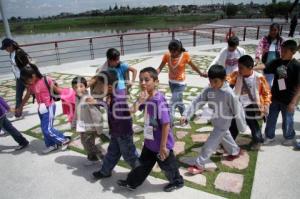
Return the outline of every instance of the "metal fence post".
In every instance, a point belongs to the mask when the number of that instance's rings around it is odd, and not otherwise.
[[[92,38],[89,39],[90,49],[90,53],[91,59],[94,59],[94,54],[93,43]]]
[[[57,42],[55,42],[55,47],[56,59],[58,66],[61,62],[60,61],[60,56]]]
[[[196,36],[197,34],[195,29],[193,32],[193,45],[195,48],[196,44]]]
[[[151,52],[151,36],[149,32],[148,35],[148,52]]]
[[[124,55],[124,46],[123,35],[121,35],[120,38],[120,45],[121,51],[121,55]]]
[[[215,41],[215,29],[212,29],[212,45],[214,45]]]
[[[260,27],[259,25],[257,28],[257,34],[256,39],[258,40],[259,39]]]
[[[175,38],[175,33],[176,32],[172,31],[172,40],[176,39]]]
[[[283,25],[281,25],[280,30],[280,37],[282,35],[283,27]]]
[[[246,39],[246,30],[247,32],[246,27],[244,27],[243,37],[243,41],[247,40]]]

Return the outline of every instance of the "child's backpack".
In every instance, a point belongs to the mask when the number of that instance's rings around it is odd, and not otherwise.
[[[53,92],[53,96],[51,90],[51,89],[46,76],[43,77],[46,87],[47,86],[50,96],[51,99],[55,101],[60,101],[61,99],[58,92],[57,94],[54,90]],[[57,86],[58,86],[57,82],[54,81],[54,85]]]

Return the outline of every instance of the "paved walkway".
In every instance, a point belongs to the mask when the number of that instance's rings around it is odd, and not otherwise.
[[[149,177],[147,181],[141,188],[134,192],[130,192],[121,189],[116,186],[116,179],[124,178],[128,170],[120,167],[116,167],[116,172],[112,178],[94,182],[91,177],[91,172],[97,169],[97,165],[88,169],[82,165],[85,159],[83,155],[70,151],[58,152],[47,155],[40,154],[44,145],[42,141],[27,136],[30,141],[30,147],[23,152],[14,152],[13,147],[15,144],[9,136],[0,138],[0,169],[1,173],[0,178],[1,183],[0,190],[0,199],[6,199],[29,198],[75,198],[164,198],[168,197],[177,198],[220,198],[220,197],[190,188],[186,187],[175,192],[166,194],[161,190],[166,182],[160,179]],[[298,175],[300,170],[299,152],[293,151],[291,147],[285,147],[278,144],[282,138],[279,124],[276,134],[278,134],[276,146],[264,146],[258,156],[251,198],[285,198],[294,199],[299,198],[300,192],[300,179]],[[40,70],[45,73],[54,72],[59,72],[84,75],[92,75],[95,71],[95,67],[89,67],[94,65],[98,65],[104,62],[103,58],[90,61],[85,61],[54,66],[44,67]],[[160,63],[163,52],[144,53],[124,56],[122,60],[128,60],[143,57],[149,57],[144,61],[133,66],[139,70],[144,67],[149,66],[157,67]],[[39,123],[39,119],[35,112],[36,108],[35,105],[30,105],[25,108],[26,115],[25,119],[14,122],[14,125],[22,131],[26,131]],[[188,49],[193,54],[209,56],[210,55],[214,56],[218,53],[211,51],[207,52],[211,48],[221,48],[225,44],[218,44],[214,46],[209,45]],[[209,81],[193,74],[187,75],[187,85],[192,86],[205,87]],[[297,134],[298,138],[300,134],[300,114],[298,111],[295,117]],[[160,83],[168,83],[167,74],[160,74]],[[0,80],[11,79],[12,75],[0,75]],[[250,40],[241,44],[255,44],[258,42]],[[62,112],[58,109],[57,114]]]

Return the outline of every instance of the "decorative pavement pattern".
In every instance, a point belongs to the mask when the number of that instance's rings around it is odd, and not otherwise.
[[[210,161],[204,167],[209,171],[199,175],[191,176],[187,173],[187,167],[193,163],[212,129],[208,119],[205,115],[205,111],[198,111],[195,116],[194,120],[185,126],[174,125],[174,136],[176,140],[174,151],[177,156],[180,172],[186,181],[186,185],[195,188],[226,197],[237,197],[240,195],[246,196],[250,199],[251,190],[253,182],[255,166],[257,157],[257,151],[251,151],[249,145],[251,138],[247,135],[240,135],[237,140],[240,145],[245,151],[244,155],[232,162],[224,161],[224,155],[213,155]],[[71,129],[66,117],[61,114],[55,118],[54,126],[58,129],[62,131],[67,135],[72,136],[73,140],[69,148],[78,152],[85,153],[79,139],[79,135]],[[140,151],[143,144],[143,123],[144,118],[142,112],[137,112],[134,116],[134,141],[139,151]],[[15,80],[1,81],[0,91],[0,95],[5,97],[8,101],[10,105],[14,105],[14,98]],[[49,76],[56,80],[61,87],[71,87],[71,80],[76,76],[72,74],[52,73]],[[201,88],[195,87],[187,87],[184,93],[184,103],[189,104],[201,92]],[[109,139],[107,120],[105,112],[103,110],[103,117],[105,122],[104,127],[104,135],[100,135],[104,148],[107,148]],[[193,61],[206,65],[214,58],[207,56],[198,56],[192,55]],[[42,139],[41,127],[37,126],[25,132],[30,135]],[[139,90],[138,86],[134,85],[130,91],[129,103],[135,101],[138,96]],[[170,89],[168,85],[159,85],[159,90],[163,92],[169,101],[171,97]],[[160,169],[156,166],[153,170],[152,174],[153,176],[165,179]],[[130,65],[139,63],[150,58],[145,58],[127,61]],[[181,116],[176,111],[175,118],[177,119]],[[127,166],[122,160],[119,165]]]

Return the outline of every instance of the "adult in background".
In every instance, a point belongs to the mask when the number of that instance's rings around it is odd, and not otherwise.
[[[265,67],[265,65],[276,59],[280,58],[281,50],[281,46],[284,41],[284,40],[280,35],[280,25],[277,23],[273,23],[272,25],[271,23],[269,30],[269,34],[265,36],[260,40],[256,50],[255,57],[255,65],[254,70],[263,70]],[[265,74],[265,76],[270,87],[272,87],[274,76],[273,74]]]
[[[294,16],[291,21],[290,27],[290,31],[288,36],[290,37],[294,37],[294,32],[295,32],[298,21],[297,19],[297,15],[294,15]]]
[[[4,38],[2,42],[1,50],[6,50],[9,54],[12,67],[12,71],[15,77],[16,81],[16,101],[15,108],[18,109],[21,104],[25,87],[24,83],[21,81],[20,76],[20,70],[30,63],[30,58],[28,54],[18,45],[18,43],[11,39],[7,38]],[[22,113],[16,112],[14,117],[21,117]]]

